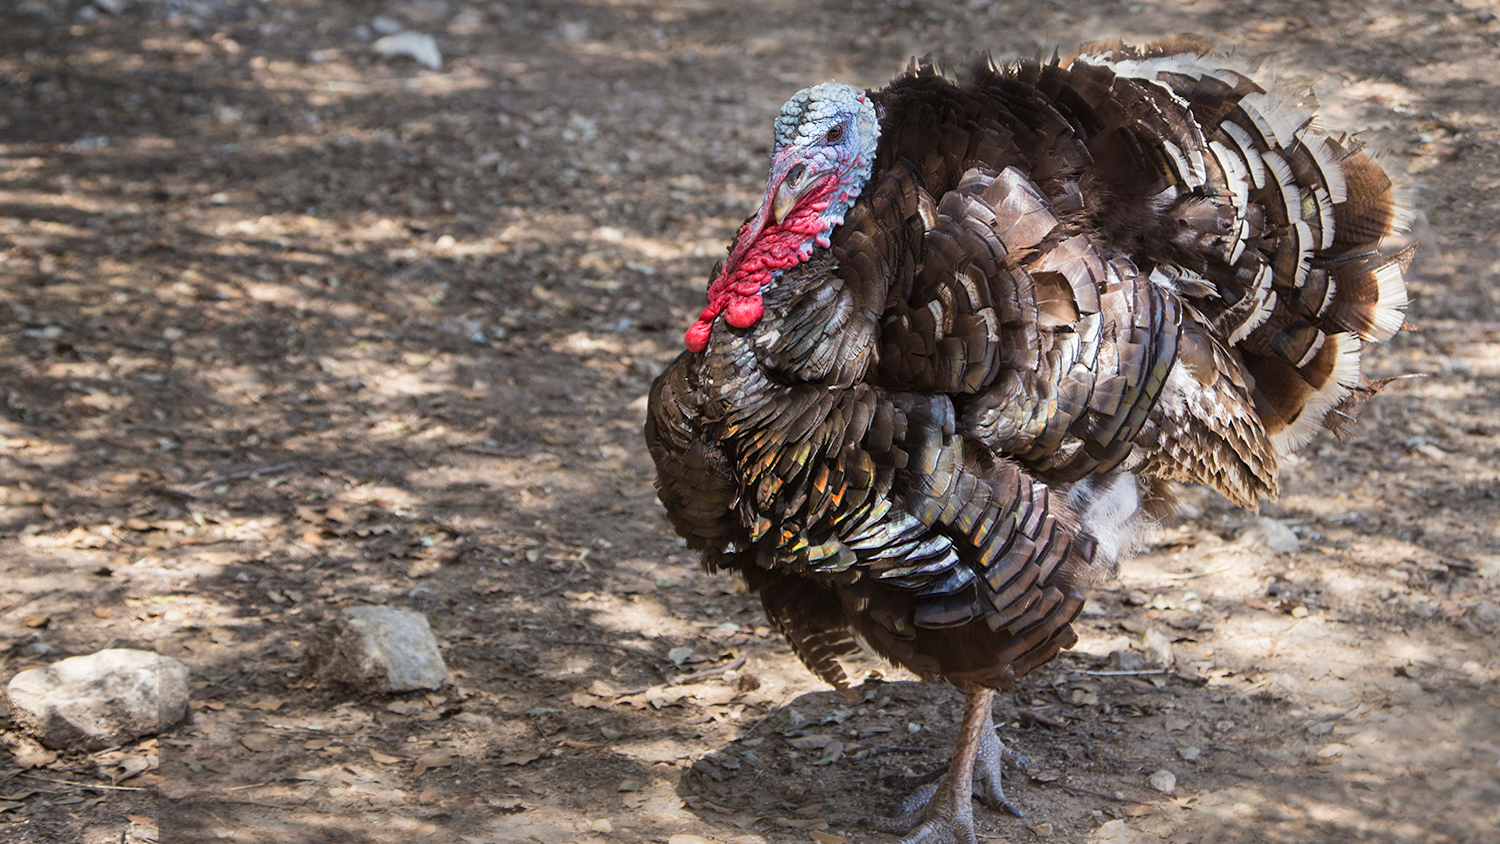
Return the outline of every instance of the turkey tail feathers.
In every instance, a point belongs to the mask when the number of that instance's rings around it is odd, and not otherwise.
[[[1326,134],[1318,123],[1311,94],[1287,85],[1270,91],[1220,58],[1170,54],[1151,48],[1081,55],[1068,70],[1075,76],[1107,68],[1119,77],[1112,90],[1133,81],[1162,111],[1186,114],[1201,133],[1207,173],[1200,189],[1189,179],[1177,179],[1177,195],[1165,213],[1170,225],[1145,232],[1143,249],[1165,265],[1176,265],[1177,289],[1212,335],[1202,341],[1226,345],[1243,371],[1244,401],[1279,456],[1298,448],[1323,427],[1338,424],[1343,409],[1372,390],[1360,370],[1363,344],[1388,340],[1403,326],[1407,298],[1404,277],[1413,249],[1385,256],[1378,249],[1381,239],[1405,229],[1411,218],[1389,176],[1352,138]],[[1249,466],[1249,488],[1274,493],[1274,458],[1270,466]],[[1159,144],[1175,162],[1180,156],[1181,140],[1164,137]],[[1212,484],[1240,501],[1248,488],[1228,489]],[[1192,276],[1199,275],[1213,291],[1204,296]],[[1248,457],[1246,443],[1229,443]],[[1155,433],[1171,438],[1170,424]]]

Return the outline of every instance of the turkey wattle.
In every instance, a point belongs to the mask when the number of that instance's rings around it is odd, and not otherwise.
[[[1408,251],[1382,257],[1376,244],[1405,223],[1389,178],[1352,140],[1322,131],[1306,94],[1271,93],[1190,38],[1140,48],[1087,48],[1072,61],[979,67],[959,84],[920,62],[880,92],[827,83],[796,93],[775,120],[775,148],[763,201],[709,287],[709,306],[687,332],[687,348],[652,385],[646,432],[668,518],[710,568],[739,572],[803,663],[835,687],[850,684],[839,659],[864,647],[928,680],[950,682],[968,696],[960,739],[943,782],[917,793],[902,815],[879,824],[914,841],[974,840],[971,796],[1008,810],[990,704],[994,693],[1071,645],[1084,585],[1112,575],[1147,526],[1170,510],[1172,482],[1199,482],[1244,505],[1276,493],[1278,461],[1324,427],[1338,428],[1376,387],[1361,374],[1361,348],[1402,328]]]

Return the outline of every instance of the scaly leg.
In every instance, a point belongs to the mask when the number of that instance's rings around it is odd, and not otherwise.
[[[992,718],[987,718],[985,728],[982,733],[974,770],[975,786],[975,795],[981,802],[992,810],[1006,812],[1017,817],[1024,817],[1024,813],[1008,801],[1002,788],[1002,771],[1005,764],[1009,763],[1023,769],[1029,766],[1029,760],[1018,752],[1004,746],[996,734]]]
[[[895,806],[892,818],[871,819],[871,825],[883,831],[905,835],[900,844],[975,844],[972,803],[976,772],[980,787],[979,797],[987,806],[1021,815],[1005,798],[1001,784],[1001,769],[1005,760],[1022,759],[1015,752],[1005,749],[994,732],[991,710],[994,693],[990,688],[968,692],[959,739],[947,772],[941,781],[924,786]]]

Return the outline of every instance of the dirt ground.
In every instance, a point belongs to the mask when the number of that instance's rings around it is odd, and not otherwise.
[[[885,778],[941,765],[955,733],[959,696],[888,671],[851,702],[820,685],[798,664],[736,583],[703,574],[660,516],[640,435],[648,380],[678,351],[715,259],[760,195],[775,109],[795,89],[829,79],[879,86],[916,54],[961,61],[972,49],[1025,57],[1101,37],[1138,41],[1186,30],[1315,82],[1331,126],[1358,127],[1410,187],[1419,214],[1410,330],[1369,355],[1375,375],[1421,374],[1389,385],[1345,442],[1321,436],[1286,473],[1283,498],[1251,515],[1203,492],[1087,610],[1080,645],[998,702],[1001,736],[1031,759],[1009,786],[1025,820],[975,810],[981,837],[1016,842],[1493,842],[1500,834],[1500,350],[1500,85],[1494,74],[1500,19],[1483,1],[1407,2],[865,2],[154,0],[15,0],[0,11],[0,676],[109,646],[157,649],[192,668],[191,718],[163,736],[94,754],[45,751],[0,719],[0,839],[9,842],[668,842],[895,841],[858,825],[904,793]],[[302,676],[305,642],[340,607],[388,603],[430,616],[456,683],[438,693],[367,697]],[[441,70],[371,55],[380,15],[437,38]],[[1268,551],[1264,515],[1297,532],[1300,554]],[[1135,654],[1169,642],[1175,669],[1143,674]],[[1147,785],[1160,770],[1176,776],[1171,795]]]

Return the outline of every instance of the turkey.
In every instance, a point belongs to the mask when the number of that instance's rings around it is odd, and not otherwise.
[[[739,573],[805,666],[840,690],[852,684],[841,659],[863,648],[928,680],[951,683],[967,697],[958,743],[945,775],[874,824],[911,842],[974,841],[972,798],[1015,814],[1001,786],[1002,763],[1017,756],[994,733],[992,696],[1071,645],[1086,585],[1112,576],[1149,527],[1171,511],[1175,483],[1202,483],[1243,506],[1276,494],[1278,463],[1322,428],[1339,429],[1379,386],[1361,374],[1361,349],[1402,329],[1409,249],[1383,256],[1378,243],[1407,223],[1396,189],[1358,141],[1322,129],[1308,93],[1261,84],[1191,36],[1138,48],[1085,46],[1074,59],[998,66],[986,58],[958,82],[921,60],[879,92],[828,82],[795,93],[774,120],[774,148],[763,199],[712,276],[706,308],[686,332],[686,349],[652,384],[645,432],[668,519],[710,569]]]

